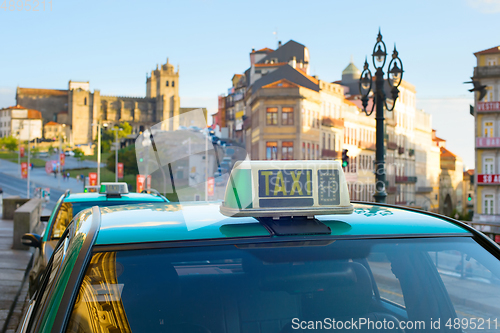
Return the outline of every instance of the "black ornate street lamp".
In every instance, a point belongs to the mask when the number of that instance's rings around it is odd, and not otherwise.
[[[385,203],[387,194],[385,188],[386,183],[384,145],[384,107],[389,111],[393,110],[399,94],[398,88],[402,81],[403,71],[403,64],[399,57],[395,46],[389,66],[387,81],[391,87],[392,107],[388,108],[384,86],[385,82],[383,68],[386,62],[386,48],[385,44],[382,40],[382,36],[379,29],[376,43],[374,47],[372,56],[373,60],[373,64],[376,69],[375,78],[375,87],[373,95],[373,104],[371,110],[367,110],[369,95],[372,89],[373,82],[373,78],[366,59],[359,83],[359,88],[362,98],[363,110],[369,117],[373,112],[376,106],[376,157],[375,163],[376,185],[376,190],[374,196],[376,202]]]

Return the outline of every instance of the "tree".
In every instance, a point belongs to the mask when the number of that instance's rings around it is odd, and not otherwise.
[[[3,139],[3,146],[8,150],[12,152],[17,150],[18,148],[18,140],[14,137],[12,135],[4,138]]]
[[[102,131],[101,142],[101,148],[102,146],[101,152],[105,152],[110,151],[110,147],[111,147],[113,142],[115,142],[115,132],[113,127],[107,127]],[[118,132],[118,138],[120,139],[125,138],[132,133],[132,126],[127,122],[123,122],[118,125],[118,128],[121,128],[122,130]],[[97,136],[95,141],[96,143],[97,141]]]
[[[130,145],[118,151],[118,161],[124,164],[124,174],[137,175],[138,173],[137,161],[136,156],[135,147],[134,145]],[[115,173],[115,154],[111,154],[106,161],[107,169]]]

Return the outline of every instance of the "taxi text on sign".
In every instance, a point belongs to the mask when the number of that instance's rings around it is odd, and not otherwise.
[[[303,169],[275,170],[259,170],[258,174],[259,176],[258,184],[259,206],[264,207],[293,206],[295,205],[306,206],[314,206],[313,192],[317,191],[319,205],[337,205],[340,203],[339,188],[339,175],[338,170],[318,170],[317,181],[317,187],[313,182],[313,169]]]

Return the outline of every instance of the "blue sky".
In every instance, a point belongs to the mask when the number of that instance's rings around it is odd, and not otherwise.
[[[217,95],[226,92],[233,74],[243,72],[249,65],[249,53],[252,48],[276,47],[278,39],[283,43],[293,38],[310,49],[312,73],[327,81],[339,80],[352,55],[356,65],[361,68],[366,55],[371,53],[379,26],[389,50],[395,41],[405,68],[404,78],[417,87],[417,105],[433,115],[433,125],[440,136],[448,140],[447,147],[462,157],[469,168],[474,166],[473,118],[468,114],[472,96],[463,83],[471,77],[475,61],[474,52],[499,45],[500,41],[495,38],[500,30],[500,0],[406,1],[220,1],[213,0],[151,1],[146,2],[106,0],[96,1],[66,1],[52,0],[52,12],[47,1],[45,11],[18,11],[0,10],[0,30],[2,34],[2,50],[0,54],[0,108],[15,104],[15,86],[66,89],[69,80],[90,80],[91,89],[100,89],[103,95],[145,96],[145,75],[169,57],[172,64],[180,65],[180,84],[181,106],[202,106],[216,112]]]

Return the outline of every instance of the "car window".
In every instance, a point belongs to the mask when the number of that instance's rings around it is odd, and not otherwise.
[[[374,322],[389,322],[399,325],[403,323],[420,331],[428,331],[435,317],[444,322],[455,320],[459,303],[450,303],[450,296],[465,301],[464,295],[449,295],[434,264],[428,254],[437,249],[460,249],[466,253],[475,251],[483,258],[482,262],[498,277],[500,263],[470,238],[450,239],[349,240],[251,244],[203,247],[105,252],[94,254],[80,289],[67,332],[95,332],[104,319],[109,330],[125,332],[134,331],[173,331],[190,332],[200,327],[211,332],[226,332],[225,327],[233,327],[242,332],[270,332],[291,331],[302,321],[321,322],[325,329],[333,318],[344,323],[368,319]],[[484,303],[482,307],[475,307],[475,315],[500,315],[494,303]],[[480,285],[468,284],[469,293],[474,293]],[[500,285],[489,286],[498,292]]]
[[[475,330],[488,331],[498,331],[500,328],[499,316],[500,310],[500,278],[492,271],[487,267],[492,267],[488,256],[484,255],[485,250],[481,248],[475,248],[468,251],[461,251],[457,249],[436,251],[429,252],[430,257],[435,265],[447,290],[456,312],[458,318],[442,325],[449,324],[447,328],[460,329],[467,333]]]
[[[405,306],[403,294],[399,280],[397,278],[392,271],[391,267],[391,263],[384,252],[372,252],[368,258],[368,262],[381,298],[386,301],[392,302],[402,307]]]
[[[72,203],[63,202],[59,210],[54,224],[52,230],[51,239],[59,239],[62,235],[71,221],[73,217],[73,208]]]

